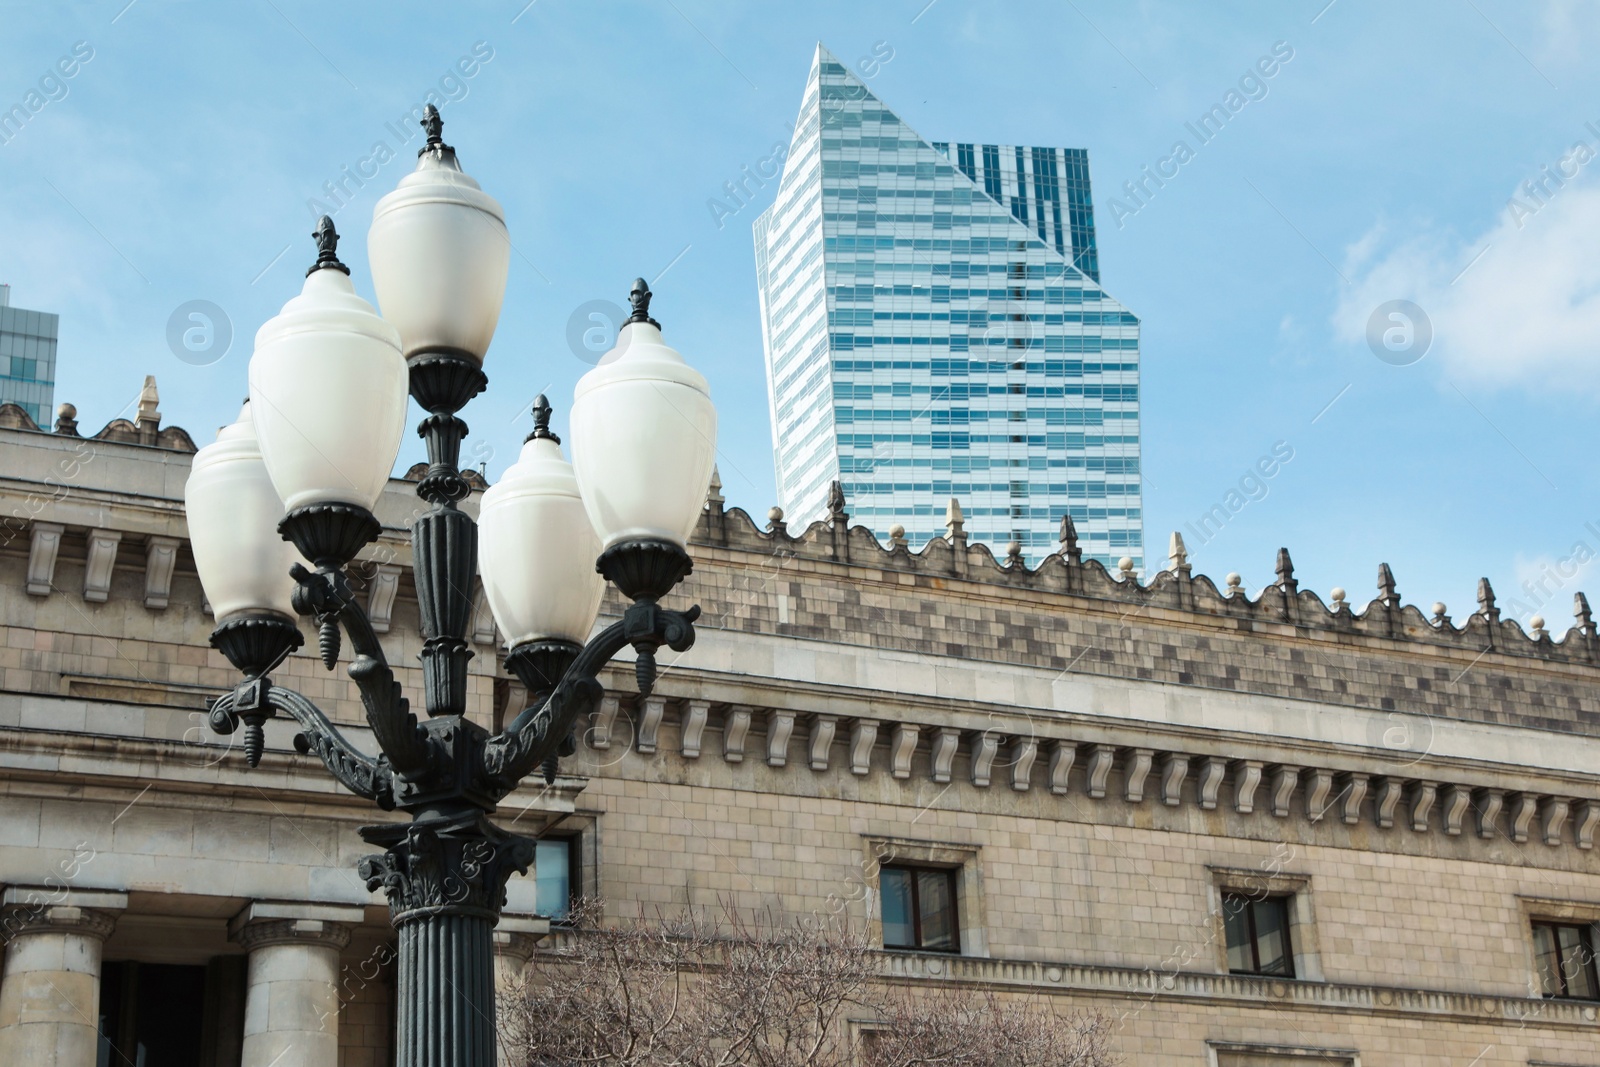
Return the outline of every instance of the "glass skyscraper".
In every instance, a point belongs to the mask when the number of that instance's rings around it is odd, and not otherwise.
[[[753,224],[779,499],[793,527],[824,515],[830,481],[840,479],[852,515],[884,538],[895,523],[904,526],[913,551],[943,531],[948,500],[960,499],[969,536],[1001,554],[1016,539],[1031,564],[1056,549],[1061,515],[1071,513],[1085,554],[1111,564],[1126,554],[1143,570],[1138,405],[1139,320],[1100,288],[1086,152],[1080,150],[924,141],[858,79],[819,44],[775,201]]]
[[[9,286],[0,284],[0,403],[11,402],[21,406],[39,426],[49,428],[53,419],[53,395],[59,318],[57,314],[10,307]]]

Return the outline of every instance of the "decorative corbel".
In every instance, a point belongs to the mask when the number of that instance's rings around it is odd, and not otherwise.
[[[767,764],[773,767],[782,767],[787,765],[788,748],[796,720],[796,714],[792,711],[784,709],[769,709],[767,716]]]
[[[973,736],[970,768],[972,783],[977,787],[986,788],[990,785],[992,769],[998,750],[1001,735],[992,731],[982,731]]]
[[[959,749],[960,739],[960,731],[954,728],[943,727],[938,730],[933,742],[931,756],[931,766],[932,778],[935,783],[948,783],[952,776],[954,759]]]
[[[732,706],[726,712],[724,718],[724,736],[723,753],[725,761],[731,763],[740,763],[744,760],[746,742],[752,719],[752,710],[745,706]]]
[[[657,750],[659,728],[664,717],[666,698],[657,694],[643,698],[641,705],[640,719],[636,739],[636,749],[642,754],[654,754]]]
[[[703,735],[709,720],[709,702],[704,700],[692,700],[687,702],[684,712],[681,731],[681,752],[684,757],[690,759],[698,759],[701,755]]]
[[[890,756],[892,776],[898,779],[905,779],[910,777],[913,758],[918,740],[919,728],[916,724],[898,723],[893,729],[890,747]]]
[[[1070,772],[1075,761],[1077,747],[1075,743],[1060,740],[1050,741],[1050,758],[1047,771],[1050,791],[1056,795],[1064,795],[1068,792]]]
[[[1011,770],[1011,786],[1015,791],[1024,792],[1031,787],[1031,770],[1037,756],[1038,740],[1032,736],[1019,736],[1013,740],[1010,750]]]

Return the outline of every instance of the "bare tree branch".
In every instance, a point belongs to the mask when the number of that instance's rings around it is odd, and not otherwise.
[[[1030,995],[1011,997],[951,984],[890,983],[881,975],[881,953],[844,921],[794,922],[766,913],[750,917],[725,904],[713,920],[692,909],[678,916],[604,921],[603,905],[591,900],[575,907],[569,927],[543,942],[521,985],[498,1006],[506,1062],[514,1067],[895,1067],[1108,1067],[1118,1061],[1111,1044],[1111,1022],[1099,1013],[1062,1013],[1048,998]]]

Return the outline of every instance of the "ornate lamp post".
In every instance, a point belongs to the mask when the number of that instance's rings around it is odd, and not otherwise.
[[[430,106],[417,169],[377,205],[368,245],[381,316],[354,292],[328,217],[317,227],[318,258],[299,294],[257,334],[247,409],[196,458],[185,499],[197,567],[219,622],[210,639],[245,678],[212,706],[209,723],[219,734],[244,729],[246,761],[260,761],[265,721],[283,714],[298,722],[297,751],[316,755],[346,789],[413,819],[362,828],[362,838],[383,850],[358,864],[370,889],[385,889],[399,938],[397,1063],[404,1067],[489,1067],[495,1060],[492,940],[508,878],[533,860],[533,842],[492,824],[496,804],[538,767],[549,773],[575,722],[602,694],[596,675],[625,644],[634,646],[641,691],[653,684],[657,648],[689,649],[698,608],[675,612],[657,604],[692,568],[686,547],[712,472],[716,418],[705,380],[663,341],[643,279],[632,287],[633,315],[620,330],[615,351],[580,381],[572,417],[575,468],[563,461],[544,397],[535,404],[536,427],[507,475],[483,496],[481,529],[456,503],[470,493],[457,465],[466,425],[456,414],[487,382],[482,366],[504,295],[509,247],[500,206],[462,171]],[[416,492],[430,505],[411,527],[423,637],[423,720],[413,714],[343,569],[381,530],[372,512],[393,467],[401,439],[408,391],[429,413],[420,426],[430,465]],[[509,646],[507,662],[533,695],[533,703],[495,736],[465,718],[472,582],[480,564],[490,605]],[[346,634],[353,653],[349,667],[381,754],[360,752],[305,696],[274,684],[268,675],[303,641],[291,612],[315,620],[324,666],[333,669]],[[597,615],[606,579],[632,601],[621,619],[585,643]]]

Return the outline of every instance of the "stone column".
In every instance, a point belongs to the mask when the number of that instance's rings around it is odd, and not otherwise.
[[[6,943],[3,975],[0,979],[0,1064],[27,1064],[42,1067],[92,1067],[97,1057],[99,1000],[103,940],[111,933],[118,913],[126,907],[127,897],[121,892],[53,889],[44,887],[9,887],[0,898],[0,931]]]
[[[494,974],[497,1008],[503,999],[518,989],[536,945],[549,931],[549,920],[540,917],[503,915],[493,933],[494,955]],[[519,1061],[509,1055],[505,1043],[507,1037],[515,1034],[517,1028],[501,1025],[497,1018],[497,1057],[502,1065]]]
[[[350,940],[350,926],[364,919],[363,907],[276,902],[254,902],[229,923],[232,937],[249,951],[241,1067],[338,1067],[338,1043],[340,952]]]

